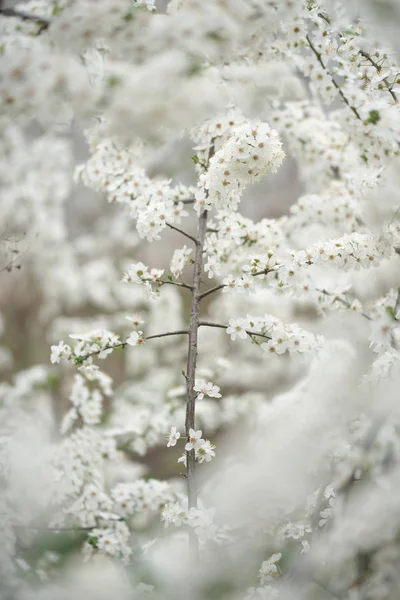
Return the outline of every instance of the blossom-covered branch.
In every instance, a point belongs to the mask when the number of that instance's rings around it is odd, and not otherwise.
[[[362,118],[359,113],[356,107],[352,105],[344,93],[341,87],[337,82],[330,72],[327,68],[322,59],[321,53],[317,50],[312,41],[309,35],[307,33],[306,38],[310,48],[316,57],[319,63],[325,72],[327,72],[331,79],[332,83],[337,90],[339,94],[344,102],[350,109],[358,120],[362,121]]]
[[[37,23],[40,27],[40,31],[46,29],[51,25],[51,21],[49,20],[34,14],[30,14],[22,11],[11,8],[0,8],[0,15],[8,17],[14,17],[20,19],[24,21],[31,21]]]

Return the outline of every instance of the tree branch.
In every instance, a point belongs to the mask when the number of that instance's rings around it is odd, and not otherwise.
[[[39,526],[19,525],[14,524],[12,528],[23,530],[29,530],[42,531],[51,532],[74,531],[79,532],[82,531],[90,531],[96,528],[94,527],[43,527]]]
[[[395,318],[400,309],[400,288],[399,286],[395,305],[394,310]]]
[[[252,274],[250,275],[254,277],[262,275],[266,275],[270,272],[274,270],[275,269],[271,269],[265,268],[267,269],[264,269],[254,273],[250,273]]]
[[[329,75],[334,86],[337,90],[342,99],[345,103],[352,111],[357,118],[361,121],[364,122],[360,115],[358,111],[355,107],[351,105],[349,101],[343,92],[341,88],[325,65],[322,59],[321,53],[316,49],[310,38],[307,33],[306,39],[311,49],[315,55],[319,63],[326,73]]]
[[[193,286],[187,284],[180,282],[182,283],[166,280],[159,280],[159,283],[164,284],[174,285],[180,287],[191,290],[193,290]]]
[[[194,198],[190,198],[188,199],[180,199],[174,200],[174,204],[178,204],[181,203],[185,205],[192,204],[196,201],[195,200]]]
[[[98,355],[107,350],[112,350],[120,348],[122,349],[129,345],[127,341],[113,345],[105,346],[105,347],[87,354],[78,358],[84,360],[90,357]],[[178,331],[168,332],[145,337],[143,339],[144,341],[153,339],[166,337],[171,336],[188,334],[188,330],[176,330]]]
[[[370,54],[360,49],[359,54],[362,56],[375,68],[378,73],[381,73],[382,69],[382,66],[377,63],[370,55]],[[392,97],[395,103],[398,103],[398,99],[395,93],[394,91],[393,93],[392,85],[389,81],[387,77],[385,77],[381,79],[384,83],[388,91]]]
[[[180,233],[192,241],[197,245],[198,241],[195,237],[180,229],[169,223],[166,223],[167,226],[173,230],[174,230]]]
[[[187,331],[189,330],[179,330],[172,332],[168,332],[160,334],[149,336],[144,339],[147,340],[165,337],[177,335],[182,335],[190,333]]]
[[[189,440],[189,429],[195,429],[195,407],[197,394],[194,390],[197,360],[197,345],[199,322],[200,286],[203,267],[203,256],[204,246],[207,224],[208,213],[205,209],[199,216],[197,234],[195,241],[196,247],[193,274],[193,284],[192,299],[189,328],[189,337],[186,376],[187,399],[186,410],[185,427],[187,439]],[[191,450],[186,453],[186,472],[188,496],[188,508],[197,507],[197,486],[195,472],[195,451]],[[196,534],[192,528],[189,532],[190,547],[195,559],[198,557],[198,539]],[[214,145],[214,140],[212,140],[207,162],[208,164],[215,150]]]
[[[334,301],[337,301],[341,303],[347,308],[351,308],[351,304],[346,300],[334,295],[327,291],[323,289],[316,289],[316,291],[325,295],[334,297]],[[372,319],[367,313],[361,312],[360,314],[365,318],[369,320],[373,320]]]
[[[220,284],[202,293],[199,298],[200,300],[209,295],[227,286],[224,284]],[[268,267],[264,269],[254,273],[250,273],[251,276],[254,277],[261,275],[266,275],[274,270],[276,270]]]
[[[199,300],[201,300],[207,296],[227,286],[224,284],[220,284],[204,292],[199,296]]]
[[[199,327],[201,326],[212,327],[216,328],[227,329],[228,326],[220,324],[203,321],[199,322]],[[270,340],[272,338],[269,336],[267,336],[263,334],[249,330],[245,330],[248,335],[251,336],[256,336]]]
[[[13,17],[18,18],[24,21],[29,21],[37,23],[41,26],[40,31],[46,29],[51,25],[51,21],[42,17],[35,15],[16,10],[11,8],[0,8],[0,15],[8,17]]]

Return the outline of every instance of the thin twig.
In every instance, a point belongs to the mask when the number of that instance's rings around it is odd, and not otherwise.
[[[181,335],[188,334],[188,330],[178,330],[178,331],[162,333],[163,334],[159,334],[146,337],[145,340],[147,340],[165,337],[177,335]]]
[[[261,275],[266,275],[274,269],[270,269],[266,268],[267,269],[264,269],[254,273],[250,273],[251,276],[255,277]]]
[[[394,314],[396,319],[396,316],[400,309],[400,287],[399,287],[396,301],[394,309]]]
[[[191,204],[192,204],[196,201],[195,200],[194,198],[191,198],[187,199],[180,199],[174,200],[174,204],[178,204],[181,203],[186,205]]]
[[[166,224],[166,225],[173,230],[174,230],[180,233],[191,240],[196,244],[198,243],[198,241],[195,237],[180,229],[169,223]]]
[[[226,287],[226,284],[220,284],[202,293],[199,298],[200,300],[209,295],[217,291]],[[255,277],[261,275],[266,275],[272,271],[274,270],[272,269],[267,268],[260,271],[254,273],[250,273],[251,276]]]
[[[351,105],[349,101],[343,92],[341,88],[325,65],[322,59],[321,53],[316,49],[310,38],[307,33],[306,39],[310,47],[324,71],[329,75],[334,86],[338,91],[339,94],[347,106],[351,109],[354,114],[360,121],[364,122],[359,113],[357,109],[352,105]]]
[[[187,289],[192,290],[193,290],[193,286],[183,283],[166,280],[159,280],[158,279],[159,283],[173,285]]]
[[[326,586],[326,585],[315,578],[313,578],[313,582],[319,586],[322,589],[327,592],[331,596],[340,600],[343,597],[335,592]]]
[[[112,350],[120,348],[122,349],[129,345],[127,341],[113,345],[105,346],[105,347],[87,354],[78,358],[83,361],[92,356],[98,355],[107,350]],[[144,337],[143,341],[171,336],[188,334],[188,330],[179,330],[171,332],[167,332],[150,336]]]
[[[377,63],[366,51],[360,50],[359,53],[362,56],[375,68],[378,73],[381,73],[382,69],[382,66]],[[398,99],[395,93],[394,91],[393,93],[392,85],[389,81],[387,77],[381,78],[384,83],[388,91],[392,97],[396,104],[397,102],[398,104]]]
[[[199,300],[201,300],[207,296],[227,286],[224,284],[220,284],[204,292],[199,296]]]
[[[347,308],[351,308],[351,304],[346,300],[339,297],[323,289],[316,289],[316,291],[323,294],[328,296],[332,296],[334,299],[334,301],[337,301],[343,304]],[[360,314],[365,318],[372,321],[372,317],[367,314],[368,313],[361,312]]]
[[[199,322],[199,327],[201,326],[212,327],[216,328],[227,329],[228,326],[220,324],[202,321]],[[248,335],[251,336],[256,336],[270,340],[272,338],[271,337],[260,333],[249,330],[245,330]]]
[[[13,526],[15,529],[28,530],[42,531],[51,532],[74,531],[78,532],[81,531],[89,531],[94,529],[96,527],[44,527],[40,526],[18,525],[14,524]]]
[[[41,27],[40,31],[46,29],[51,25],[51,21],[42,17],[35,15],[27,13],[10,8],[0,8],[0,15],[8,17],[13,17],[18,18],[24,21],[31,21],[36,23],[40,25]]]

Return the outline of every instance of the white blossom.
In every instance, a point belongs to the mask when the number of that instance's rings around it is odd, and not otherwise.
[[[207,396],[213,398],[219,398],[222,396],[219,392],[220,388],[211,382],[205,382],[204,379],[196,382],[194,387],[194,391],[198,392],[197,399],[200,400]]]
[[[177,431],[176,427],[172,427],[170,432],[168,436],[168,440],[167,447],[171,447],[176,445],[177,441],[180,437],[180,433],[181,432]]]

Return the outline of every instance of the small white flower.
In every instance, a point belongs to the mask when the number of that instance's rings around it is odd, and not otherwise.
[[[236,285],[236,278],[232,276],[228,276],[222,280],[222,284],[225,286],[222,291],[224,292],[222,293],[226,293],[228,290],[235,289]]]
[[[279,573],[278,568],[276,564],[281,559],[282,555],[281,553],[276,553],[271,556],[268,560],[263,562],[260,569],[259,574],[260,580],[262,585],[268,582],[277,577],[278,577]]]
[[[177,441],[180,437],[180,432],[177,431],[176,427],[171,427],[170,433],[169,434],[167,438],[168,440],[167,447],[170,447],[175,446]]]
[[[187,464],[187,460],[186,451],[178,460],[177,462],[179,463],[183,463],[183,464],[186,468]]]
[[[302,545],[302,549],[300,553],[300,554],[304,554],[308,553],[310,549],[310,545],[308,541],[307,540],[303,540],[301,543]]]
[[[51,358],[50,356],[51,363],[60,363],[61,359],[69,360],[72,355],[72,351],[69,345],[65,344],[61,340],[58,345],[51,346]]]
[[[125,282],[141,283],[142,281],[150,279],[151,277],[147,266],[140,262],[130,265],[127,271],[123,276],[122,281]]]
[[[133,331],[126,340],[126,343],[131,346],[136,346],[144,343],[143,332],[141,331]]]
[[[157,281],[161,278],[164,272],[164,270],[162,269],[158,269],[152,268],[150,274],[152,280]]]
[[[192,253],[192,249],[188,249],[185,245],[183,248],[175,250],[171,261],[170,268],[171,272],[176,279],[182,274],[184,267],[188,265],[194,261],[190,258],[189,258]]]
[[[209,397],[215,398],[219,398],[222,396],[219,392],[220,388],[211,382],[206,383],[203,379],[199,381],[197,381],[193,389],[198,392],[197,400],[202,400],[205,395]]]
[[[226,330],[226,333],[232,337],[230,338],[234,341],[238,335],[241,339],[245,339],[247,336],[246,328],[249,326],[247,320],[238,318],[240,319],[229,319],[229,325]]]
[[[185,450],[188,452],[194,449],[196,450],[202,446],[204,443],[205,445],[205,440],[201,438],[202,434],[202,430],[198,430],[190,429],[189,432],[189,437],[188,441],[185,446]],[[182,462],[179,459],[178,462]]]
[[[138,314],[134,314],[130,316],[127,316],[126,319],[136,327],[137,327],[144,323],[144,320]]]
[[[237,278],[235,281],[235,285],[236,289],[237,289],[248,294],[250,293],[252,285],[254,284],[254,278],[251,277],[247,275],[243,275],[241,278]]]
[[[166,505],[162,511],[161,516],[161,520],[164,521],[164,526],[167,527],[170,525],[180,526],[183,522],[185,517],[185,509],[177,502],[175,503],[170,503],[166,504]]]
[[[210,462],[215,456],[215,451],[214,453],[215,446],[208,440],[198,448],[196,452],[196,459],[197,459],[199,463],[206,462]]]
[[[215,275],[219,275],[220,273],[220,261],[218,257],[213,255],[214,256],[209,256],[207,261],[204,267],[205,272],[208,272],[208,276],[211,280]]]

